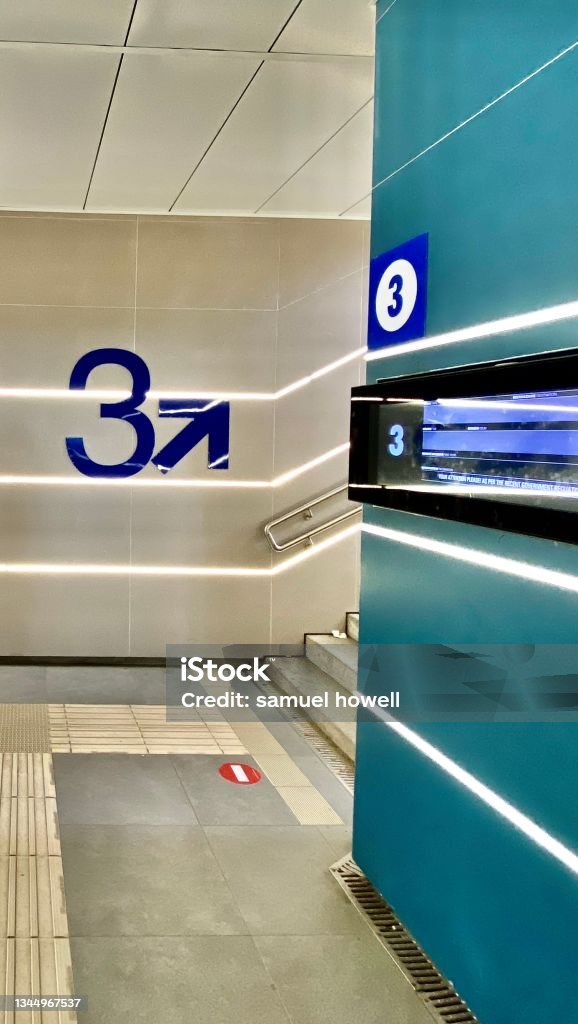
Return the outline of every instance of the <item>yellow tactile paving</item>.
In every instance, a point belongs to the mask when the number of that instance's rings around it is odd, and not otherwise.
[[[0,751],[45,752],[50,752],[49,722],[46,705],[38,704],[0,704]]]
[[[342,825],[342,820],[320,793],[312,785],[304,786],[278,787],[278,791],[301,824],[306,825]]]
[[[0,754],[0,996],[63,996],[73,994],[73,988],[65,897],[52,758],[48,753],[4,753]],[[45,1024],[73,1024],[77,1018],[74,1011],[28,1009],[0,1010],[0,1024]]]
[[[49,705],[50,738],[53,753],[97,753],[158,754],[223,754],[240,755],[247,752],[233,729],[224,721],[203,721],[199,716],[191,721],[167,721],[165,705],[64,705]]]

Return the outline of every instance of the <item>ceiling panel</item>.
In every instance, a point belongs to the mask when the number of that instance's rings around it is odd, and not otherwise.
[[[166,211],[201,157],[259,64],[259,59],[187,53],[170,55],[127,55],[123,62],[87,204],[88,210]]]
[[[246,49],[267,50],[293,11],[297,0],[139,0],[136,10],[129,39],[129,45],[231,49]]]
[[[129,23],[134,0],[57,0],[0,0],[0,39],[5,40],[123,44]]]
[[[29,48],[17,51],[8,49],[1,53],[0,68],[0,206],[18,209],[68,209],[81,207],[89,178],[118,62],[118,56],[104,53],[87,53],[39,48]]]
[[[333,62],[310,62],[288,61],[266,63],[183,193],[175,208],[176,212],[213,211],[252,213],[372,96],[372,69],[369,62],[337,60]]]
[[[282,215],[308,215],[313,211],[320,216],[336,216],[371,190],[373,107],[372,101],[361,111],[325,146],[265,205],[263,212]]]
[[[276,44],[275,49],[287,52],[366,55],[374,55],[375,6],[367,0],[304,0]]]

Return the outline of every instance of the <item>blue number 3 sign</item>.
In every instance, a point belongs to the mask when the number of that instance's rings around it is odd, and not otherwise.
[[[159,416],[186,419],[191,421],[154,455],[155,441],[155,430],[152,422],[140,407],[146,398],[151,382],[149,369],[143,359],[132,351],[114,348],[102,348],[88,353],[80,358],[73,369],[70,380],[70,390],[85,390],[90,372],[101,365],[112,364],[124,367],[132,376],[132,390],[129,397],[117,402],[100,404],[101,418],[120,420],[129,423],[136,435],[135,449],[129,459],[116,464],[103,464],[93,461],[88,454],[82,437],[66,437],[66,446],[69,457],[77,470],[86,476],[126,478],[135,475],[151,461],[162,473],[166,473],[177,465],[203,438],[208,437],[208,469],[229,469],[229,446],[230,404],[225,401],[197,399],[160,399],[159,404]]]

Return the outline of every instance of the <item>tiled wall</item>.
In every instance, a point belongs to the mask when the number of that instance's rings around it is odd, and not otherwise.
[[[98,347],[134,348],[149,364],[153,389],[272,391],[340,357],[361,345],[366,226],[362,223],[260,220],[75,217],[3,215],[0,219],[0,388],[67,388],[71,370],[80,355]],[[189,578],[28,574],[0,576],[0,655],[160,656],[167,641],[233,642],[299,639],[305,629],[333,629],[357,600],[357,541],[347,541],[280,576]],[[0,482],[0,563],[54,563],[223,566],[270,568],[275,564],[261,530],[266,520],[346,479],[345,459],[341,456],[279,489],[143,488],[128,481],[117,488]],[[360,377],[358,360],[276,402],[236,401],[231,405],[231,468],[222,478],[267,481],[348,439],[348,390]],[[1,396],[2,440],[0,477],[29,475],[80,478],[66,455],[64,437],[83,434],[91,457],[108,463],[126,458],[135,446],[131,427],[99,419],[97,401]],[[215,479],[206,466],[206,444],[199,445],[169,476]],[[90,377],[95,387],[122,387],[127,378],[120,368],[101,368]],[[156,419],[156,403],[149,399],[144,408],[155,422],[158,442],[174,434],[176,424]],[[148,466],[134,481],[159,474]]]

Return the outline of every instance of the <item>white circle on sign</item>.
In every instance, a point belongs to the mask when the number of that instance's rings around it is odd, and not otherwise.
[[[388,332],[396,332],[404,326],[412,315],[416,304],[418,288],[417,276],[413,265],[405,259],[397,259],[387,267],[379,283],[376,294],[375,304],[376,316],[381,327]]]

